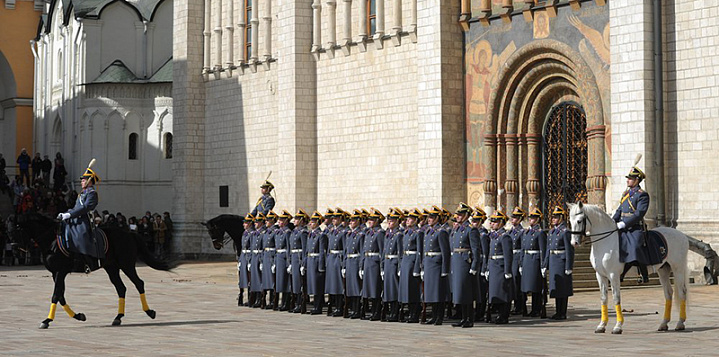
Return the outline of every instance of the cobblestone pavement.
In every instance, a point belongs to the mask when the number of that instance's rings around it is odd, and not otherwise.
[[[74,310],[87,314],[87,322],[72,320],[59,307],[55,319],[48,330],[38,330],[39,323],[47,316],[52,286],[49,273],[39,267],[0,267],[0,355],[105,356],[211,356],[316,355],[463,355],[492,356],[503,355],[526,356],[555,355],[582,356],[613,355],[717,356],[719,347],[719,286],[691,286],[686,332],[656,332],[663,309],[663,296],[659,287],[623,290],[623,308],[634,312],[625,313],[625,331],[623,335],[599,334],[592,333],[600,317],[598,292],[580,293],[569,299],[569,320],[563,321],[513,318],[509,325],[499,326],[478,323],[472,329],[456,329],[447,324],[443,326],[374,322],[260,310],[236,306],[235,266],[232,262],[183,264],[171,272],[161,272],[142,266],[137,270],[145,282],[149,306],[158,312],[154,321],[142,312],[137,291],[128,284],[126,314],[121,327],[109,326],[117,311],[117,299],[114,289],[102,271],[90,275],[74,274],[67,279],[67,301]],[[610,313],[610,328],[615,323],[614,313]]]

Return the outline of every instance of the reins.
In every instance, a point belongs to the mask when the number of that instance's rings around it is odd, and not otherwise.
[[[583,237],[589,238],[589,244],[593,244],[609,237],[614,233],[619,230],[616,228],[612,230],[600,233],[590,234],[586,234],[586,224],[587,220],[590,224],[592,224],[585,212],[585,216],[583,222],[584,224],[582,229],[578,231],[568,231],[572,234],[577,234]],[[602,236],[601,238],[596,239],[592,240],[591,237]]]

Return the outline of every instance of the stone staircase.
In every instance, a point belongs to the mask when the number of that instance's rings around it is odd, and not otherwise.
[[[573,273],[573,286],[575,292],[590,291],[598,291],[599,288],[594,268],[592,267],[589,259],[591,250],[590,246],[583,246],[575,250],[575,257]],[[637,284],[637,278],[636,269],[632,269],[627,275],[621,285],[621,288],[641,286],[655,286],[660,284],[657,274],[650,271],[650,282],[643,284]]]

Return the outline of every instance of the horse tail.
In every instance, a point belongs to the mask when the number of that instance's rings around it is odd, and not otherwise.
[[[139,234],[133,233],[132,236],[136,245],[138,254],[140,259],[146,264],[156,270],[169,271],[178,265],[173,261],[168,261],[160,259],[154,256],[149,250],[143,239]]]

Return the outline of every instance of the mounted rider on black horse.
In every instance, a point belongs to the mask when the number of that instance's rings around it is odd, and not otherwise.
[[[82,191],[78,196],[75,206],[67,212],[58,214],[57,218],[63,220],[62,242],[63,248],[75,253],[80,254],[85,264],[84,272],[89,273],[101,267],[101,260],[105,258],[105,240],[100,231],[96,229],[93,221],[90,216],[98,203],[98,195],[94,187],[95,184],[100,182],[100,178],[91,168],[95,161],[93,158],[86,170],[80,178],[81,182]]]

